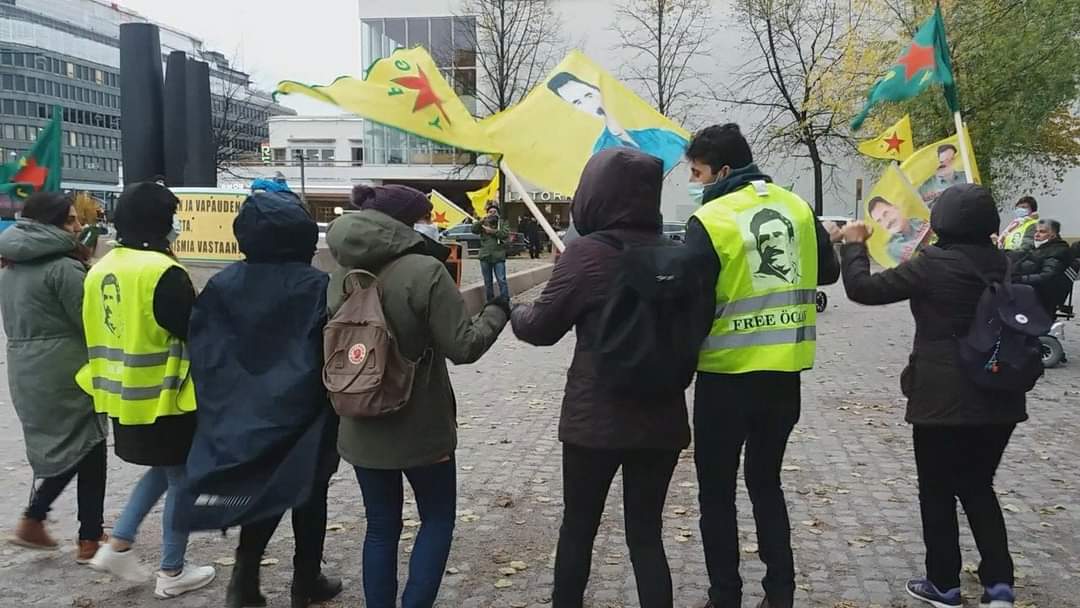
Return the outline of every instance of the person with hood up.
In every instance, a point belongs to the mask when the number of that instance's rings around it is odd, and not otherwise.
[[[533,305],[515,307],[511,323],[517,338],[537,346],[552,346],[574,327],[578,338],[567,378],[558,435],[563,444],[563,478],[565,502],[556,555],[552,603],[554,608],[581,607],[589,575],[594,541],[612,480],[621,467],[623,476],[626,537],[635,574],[640,604],[644,608],[672,607],[672,582],[662,540],[662,512],[671,478],[681,451],[689,445],[690,432],[684,394],[681,390],[662,399],[631,399],[617,396],[600,383],[594,360],[602,310],[609,297],[621,252],[612,245],[587,235],[602,232],[631,245],[659,245],[665,242],[661,232],[660,197],[663,174],[663,161],[639,151],[617,147],[592,156],[585,168],[571,207],[573,223],[582,237],[571,242],[560,257],[543,293]]]
[[[931,227],[939,239],[920,254],[894,268],[872,275],[866,245],[871,229],[861,221],[846,225],[839,233],[845,243],[841,250],[844,286],[850,300],[864,305],[882,305],[909,300],[916,330],[910,361],[900,378],[901,391],[908,398],[906,420],[913,425],[914,447],[926,557],[926,575],[907,582],[907,593],[938,608],[962,606],[960,576],[962,567],[956,504],[958,498],[966,514],[982,559],[977,573],[984,588],[982,607],[1011,608],[1014,604],[1014,570],[1004,521],[992,480],[1016,425],[1027,419],[1025,393],[985,390],[976,386],[959,365],[957,336],[967,335],[985,287],[980,272],[990,281],[1002,281],[1007,269],[1006,254],[998,249],[991,237],[1000,224],[996,204],[988,190],[976,184],[952,186],[940,195],[931,214]]]
[[[37,549],[55,549],[57,544],[45,529],[45,520],[53,502],[77,475],[79,533],[76,561],[85,565],[97,552],[103,533],[103,506],[106,487],[106,454],[107,418],[94,412],[93,400],[74,382],[75,374],[88,361],[82,316],[84,282],[91,253],[76,240],[81,228],[72,199],[60,193],[35,193],[26,201],[20,221],[0,235],[0,305],[7,342],[7,373],[12,402],[23,429],[27,458],[35,477],[29,504],[11,540],[16,544]]]
[[[80,386],[93,397],[95,409],[112,419],[116,455],[125,462],[149,468],[135,487],[115,527],[109,544],[102,547],[89,565],[135,583],[149,578],[132,549],[141,523],[164,494],[165,502],[162,517],[162,553],[154,594],[161,599],[174,597],[210,584],[216,575],[213,566],[195,567],[184,564],[189,531],[179,520],[186,477],[185,465],[196,427],[195,392],[190,377],[186,340],[195,292],[186,270],[176,260],[170,248],[183,227],[176,215],[179,199],[165,187],[152,181],[129,185],[118,199],[115,221],[118,245],[92,267],[85,282],[82,313],[90,362],[77,374]]]
[[[409,401],[400,411],[379,418],[341,418],[338,442],[339,454],[354,467],[363,497],[367,522],[362,571],[366,605],[370,608],[392,608],[397,605],[398,546],[402,529],[403,475],[411,484],[422,520],[410,559],[409,576],[401,601],[402,608],[430,608],[436,599],[449,553],[456,513],[456,403],[445,361],[461,364],[475,362],[489,349],[508,320],[509,299],[500,298],[488,303],[477,316],[471,317],[452,277],[438,257],[433,257],[425,239],[412,226],[431,212],[431,202],[420,192],[404,186],[357,187],[354,191],[354,204],[363,210],[345,215],[332,223],[326,239],[331,253],[342,268],[331,275],[328,299],[332,315],[344,304],[344,282],[350,270],[361,269],[377,275],[383,311],[401,354],[409,360],[419,361]]]
[[[257,192],[247,198],[232,225],[244,261],[233,264],[213,277],[195,302],[188,341],[192,354],[191,374],[196,387],[198,425],[187,463],[189,528],[212,530],[242,525],[236,559],[226,598],[227,608],[265,606],[259,583],[260,564],[266,547],[286,510],[292,509],[292,524],[296,543],[291,598],[293,608],[301,608],[336,597],[342,588],[340,580],[326,578],[320,572],[326,528],[328,482],[340,463],[335,446],[338,419],[329,402],[322,380],[323,354],[322,330],[327,321],[326,292],[329,276],[310,266],[318,245],[318,227],[292,192]]]
[[[1011,251],[1010,255],[1014,264],[1014,282],[1033,286],[1050,318],[1054,318],[1059,305],[1064,303],[1073,286],[1072,281],[1067,275],[1073,256],[1068,244],[1060,236],[1061,225],[1058,221],[1050,219],[1040,219],[1036,226],[1032,249]]]

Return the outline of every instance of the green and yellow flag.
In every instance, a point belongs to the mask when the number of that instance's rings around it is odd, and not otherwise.
[[[474,212],[476,216],[481,218],[486,215],[486,207],[489,201],[493,201],[498,202],[500,187],[500,173],[497,171],[491,181],[479,190],[468,192],[467,195],[472,203]]]
[[[479,128],[478,124],[448,84],[425,48],[418,47],[411,49],[399,49],[388,57],[376,61],[367,71],[364,80],[344,76],[325,86],[313,86],[287,80],[279,83],[274,95],[302,94],[334,105],[367,119],[446,145],[478,152],[492,152],[492,147]]]
[[[52,120],[41,132],[29,150],[21,154],[14,160],[0,166],[0,217],[21,209],[21,201],[36,192],[51,191],[59,191],[61,187],[62,159],[61,151],[62,141],[61,111],[59,106],[54,106]]]
[[[886,160],[904,161],[914,153],[912,130],[909,116],[905,115],[902,119],[875,138],[863,142],[858,145],[859,152],[870,157]]]
[[[441,229],[445,229],[452,226],[460,224],[466,219],[472,219],[472,217],[464,210],[455,204],[435,189],[429,195],[429,199],[433,206],[432,213],[432,223]]]
[[[916,151],[913,155],[901,164],[900,168],[926,205],[932,208],[939,195],[953,185],[967,183],[967,176],[964,169],[957,136],[953,135]],[[970,135],[965,127],[965,139],[972,168],[972,183],[982,183],[971,142]]]
[[[554,70],[543,83],[535,88],[522,102],[511,108],[481,121],[485,134],[515,173],[538,187],[571,196],[576,189],[583,168],[593,154],[609,148],[626,147],[640,150],[662,160],[665,174],[682,160],[690,134],[677,124],[664,116],[579,51],[572,51]]]
[[[912,42],[887,73],[874,84],[868,94],[865,106],[852,122],[852,130],[858,130],[873,107],[883,102],[905,100],[915,97],[930,85],[939,83],[943,85],[947,104],[951,112],[958,111],[959,105],[942,15],[938,5],[933,14],[917,31]]]

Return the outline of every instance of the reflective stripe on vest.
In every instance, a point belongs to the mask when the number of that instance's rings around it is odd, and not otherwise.
[[[817,238],[814,217],[810,206],[796,195],[772,184],[754,182],[746,187],[709,202],[695,214],[708,234],[720,261],[720,271],[715,289],[717,305],[710,334],[703,343],[698,366],[699,371],[714,373],[743,373],[755,371],[799,371],[813,367],[816,335]]]
[[[1022,248],[1024,236],[1029,228],[1033,225],[1038,223],[1039,219],[1029,217],[1018,225],[1012,232],[1008,233],[1005,239],[1005,244],[1004,249],[1009,250],[1018,250]]]
[[[153,298],[158,282],[168,269],[179,266],[170,256],[157,252],[115,248],[90,269],[84,286],[83,319],[87,342],[89,361],[77,377],[80,386],[94,397],[95,411],[107,414],[123,425],[150,425],[159,417],[187,413],[195,410],[194,388],[188,376],[190,367],[185,345],[158,324],[153,314]]]

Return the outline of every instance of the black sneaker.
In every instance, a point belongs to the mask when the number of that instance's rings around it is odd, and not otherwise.
[[[937,608],[961,608],[963,604],[961,594],[961,589],[957,587],[943,592],[937,589],[935,585],[926,578],[918,578],[907,581],[906,590],[911,597],[929,604]]]

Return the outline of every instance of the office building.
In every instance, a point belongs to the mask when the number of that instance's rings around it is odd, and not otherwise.
[[[40,130],[48,123],[54,104],[63,107],[63,166],[65,187],[92,190],[119,183],[120,174],[120,135],[119,28],[122,23],[149,21],[140,15],[114,4],[93,0],[0,0],[0,155],[5,161],[30,147]],[[236,149],[230,156],[258,159],[261,144],[268,138],[267,120],[271,116],[295,113],[274,103],[269,94],[254,89],[247,74],[232,67],[222,54],[206,48],[200,39],[159,23],[163,62],[170,51],[179,50],[210,64],[214,119],[218,131],[229,133],[229,141],[221,143]]]

